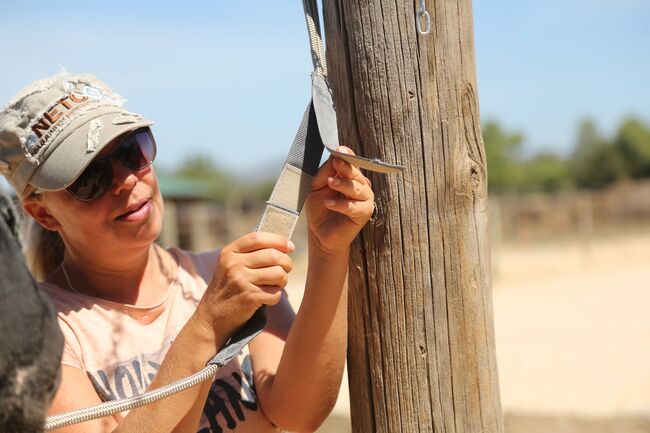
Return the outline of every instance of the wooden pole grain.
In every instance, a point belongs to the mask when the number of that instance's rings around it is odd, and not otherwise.
[[[354,244],[350,270],[349,337],[349,381],[353,432],[438,432],[503,432],[495,350],[487,225],[487,170],[480,128],[473,41],[471,0],[426,0],[431,19],[431,33],[425,36],[417,33],[415,17],[419,1],[391,0],[323,0],[328,69],[338,115],[341,142],[363,155],[376,157],[407,166],[404,174],[389,176],[369,174],[376,194],[378,214]]]

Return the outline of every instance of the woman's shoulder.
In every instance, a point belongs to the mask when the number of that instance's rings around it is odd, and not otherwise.
[[[174,247],[171,247],[167,249],[172,255],[176,257],[181,267],[192,276],[201,278],[207,282],[211,279],[216,267],[221,249],[202,252],[194,252]]]
[[[41,290],[47,295],[49,299],[54,305],[56,309],[59,313],[78,309],[89,302],[88,296],[66,290],[50,282],[42,281],[38,283]]]

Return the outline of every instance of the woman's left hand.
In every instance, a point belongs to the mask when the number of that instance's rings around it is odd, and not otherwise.
[[[371,181],[364,176],[358,168],[337,157],[332,157],[320,168],[315,177],[306,203],[307,219],[310,237],[317,242],[323,253],[335,254],[348,248],[352,241],[371,217],[374,210],[374,194],[371,188]],[[337,150],[344,153],[353,154],[352,150],[341,145]]]

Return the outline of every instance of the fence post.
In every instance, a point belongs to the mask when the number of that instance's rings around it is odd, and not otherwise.
[[[353,432],[503,432],[496,364],[487,227],[487,173],[477,100],[472,25],[471,0],[426,0],[432,28],[428,35],[417,34],[416,11],[421,1],[324,0],[325,27],[329,74],[337,108],[341,141],[361,154],[403,164],[408,168],[401,176],[370,175],[377,198],[378,217],[366,227],[353,247],[350,271],[349,340],[349,374]]]

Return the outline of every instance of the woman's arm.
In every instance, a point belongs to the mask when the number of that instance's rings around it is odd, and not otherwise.
[[[151,431],[162,432],[196,433],[200,418],[212,381],[208,380],[201,384],[170,396],[149,405],[132,410],[113,432],[126,433],[135,432],[139,433]],[[147,390],[151,390],[184,378],[203,369],[216,352],[217,348],[222,346],[229,336],[223,333],[216,334],[213,329],[204,325],[199,315],[194,314],[182,329],[167,353],[155,378]]]
[[[287,275],[291,268],[291,260],[286,253],[294,248],[292,243],[282,236],[265,233],[251,233],[224,247],[220,255],[217,269],[195,312],[181,330],[168,351],[154,380],[148,390],[168,384],[201,370],[211,358],[233,333],[262,305],[274,305],[280,301],[282,288],[286,285]],[[102,433],[113,431],[122,433],[163,432],[195,432],[199,423],[201,412],[211,385],[209,381],[199,386],[191,388],[149,405],[134,409],[121,421],[119,417],[74,425],[58,431],[68,433]],[[60,388],[53,402],[51,414],[85,407],[101,402],[84,371],[70,367],[65,369]]]
[[[347,311],[347,294],[346,273],[348,255],[344,254],[334,258],[322,257],[316,252],[311,254],[305,292],[300,308],[285,342],[281,332],[265,332],[252,342],[250,346],[255,374],[255,383],[260,404],[269,420],[282,429],[294,432],[315,431],[333,409],[339,391],[346,355]],[[279,315],[277,310],[268,316]],[[273,308],[281,307],[283,303]]]
[[[203,404],[198,405],[194,402],[205,402],[210,385],[209,381],[199,386],[194,387],[149,405],[132,410],[124,420],[119,414],[66,427],[55,431],[62,433],[102,433],[114,431],[121,432],[144,432],[148,431],[167,432],[175,431],[195,432]],[[149,390],[159,387],[199,371],[214,353],[218,340],[213,331],[207,329],[193,316],[183,328],[170,348],[160,369]],[[77,368],[63,365],[61,383],[50,409],[50,415],[99,404],[101,401],[87,375],[84,371]],[[225,337],[220,337],[221,344],[225,343]]]
[[[355,168],[336,157],[324,165],[317,174],[307,204],[309,232],[309,263],[304,298],[284,343],[281,332],[274,339],[266,333],[250,344],[257,390],[261,406],[269,419],[280,428],[291,431],[313,431],[324,421],[336,402],[344,367],[347,345],[347,271],[350,243],[370,217],[374,208],[374,197],[368,180]]]

